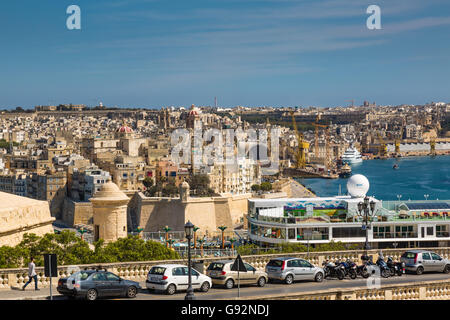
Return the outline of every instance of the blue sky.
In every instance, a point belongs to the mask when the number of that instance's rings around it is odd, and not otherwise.
[[[450,2],[446,0],[206,0],[50,0],[30,1],[17,0],[0,2],[0,108],[31,107],[38,105],[65,103],[95,105],[100,101],[109,106],[161,107],[166,106],[213,105],[215,95],[220,105],[326,106],[347,105],[352,98],[358,105],[364,100],[375,101],[380,104],[418,104],[434,101],[450,101]],[[66,29],[66,8],[72,4],[80,5],[83,29],[70,31]],[[366,8],[373,3],[381,7],[382,30],[368,30]]]

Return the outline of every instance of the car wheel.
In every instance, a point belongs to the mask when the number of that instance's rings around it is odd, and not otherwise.
[[[257,285],[260,287],[264,287],[266,283],[266,279],[264,277],[260,277],[257,282]]]
[[[87,300],[92,301],[96,300],[98,296],[97,291],[94,289],[89,289],[86,296]]]
[[[167,287],[166,292],[168,295],[172,295],[175,294],[176,290],[176,286],[173,284],[171,284]]]
[[[225,283],[225,288],[230,289],[232,289],[234,287],[234,283],[233,279],[228,279]]]
[[[137,293],[137,288],[133,286],[130,286],[127,290],[126,296],[128,297],[126,298],[135,298]]]
[[[424,271],[423,267],[418,267],[416,270],[416,274],[418,275],[422,275]]]
[[[450,273],[450,265],[446,265],[444,268],[443,272],[447,274]]]
[[[210,285],[206,280],[201,286],[200,290],[203,292],[205,292],[205,293],[209,291],[210,287]]]
[[[323,274],[320,272],[319,271],[316,275],[314,280],[316,281],[314,282],[322,282],[324,278]]]
[[[285,279],[285,283],[289,285],[293,283],[293,276],[290,274],[288,274]]]

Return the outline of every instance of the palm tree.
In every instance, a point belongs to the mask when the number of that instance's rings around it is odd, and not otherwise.
[[[225,226],[219,226],[218,229],[220,229],[222,233],[221,237],[222,239],[222,249],[224,249],[224,231],[228,228]]]
[[[139,228],[136,228],[136,232],[138,233],[139,238],[142,238],[142,231],[145,229],[141,227],[137,227]]]
[[[234,248],[234,243],[238,240],[234,238],[232,238],[230,239],[229,240],[231,244],[231,250],[235,249]]]
[[[81,235],[81,237],[80,237],[83,242],[84,239],[84,233],[88,232],[87,231],[86,229],[82,228],[81,227],[78,231]]]
[[[168,232],[172,229],[167,226],[166,225],[163,229],[163,230],[165,233],[166,247],[168,247],[168,241],[167,243],[168,239]]]
[[[197,240],[196,231],[197,231],[201,228],[194,226],[193,230],[194,232],[194,241],[193,239],[194,243],[194,249],[196,249],[196,238]]]

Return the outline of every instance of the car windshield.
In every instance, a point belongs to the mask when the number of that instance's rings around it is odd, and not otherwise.
[[[211,263],[208,268],[208,270],[222,271],[224,266],[224,263]]]
[[[281,267],[283,263],[281,260],[270,260],[268,264],[268,266],[275,267]]]
[[[410,259],[414,259],[416,257],[416,253],[410,252],[405,252],[402,256],[402,258]]]
[[[164,273],[166,269],[167,268],[161,267],[152,267],[150,271],[150,274],[155,275],[164,275]]]

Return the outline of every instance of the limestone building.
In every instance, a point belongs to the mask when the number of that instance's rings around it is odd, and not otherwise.
[[[14,246],[21,242],[25,233],[32,233],[41,236],[47,233],[53,233],[52,222],[56,219],[51,216],[48,202],[36,200],[7,193],[0,192],[0,246],[6,245],[10,246]]]
[[[102,185],[99,191],[95,193],[94,197],[90,199],[93,209],[94,239],[96,241],[102,238],[106,242],[116,241],[118,239],[127,237],[127,205],[130,199],[119,189],[120,188],[109,179],[108,182]]]

